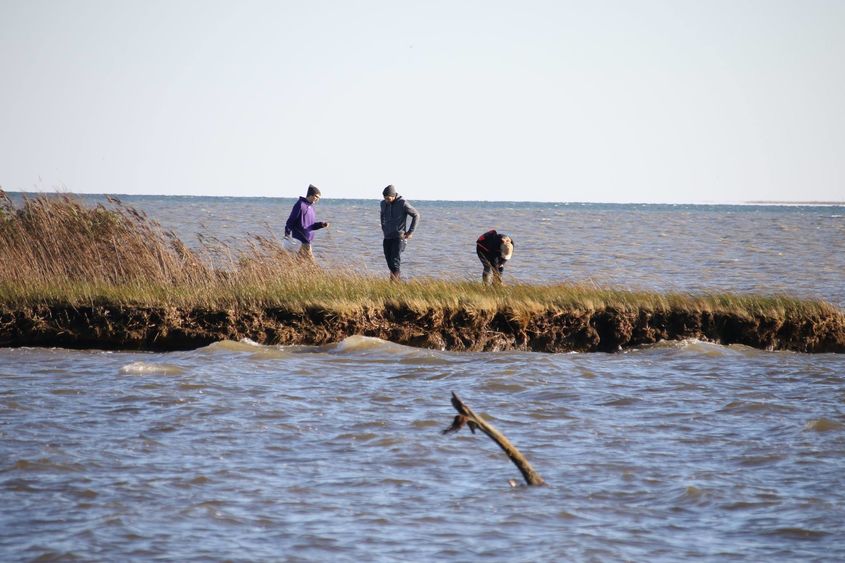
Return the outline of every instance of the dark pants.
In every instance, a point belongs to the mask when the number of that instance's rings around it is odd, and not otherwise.
[[[401,254],[405,247],[405,240],[400,238],[393,238],[389,239],[384,239],[383,244],[384,253],[388,268],[393,276],[397,276],[400,274]]]
[[[484,284],[492,283],[496,285],[501,284],[502,280],[502,275],[504,268],[504,264],[500,262],[494,257],[490,256],[479,248],[477,248],[477,254],[483,266],[483,270],[482,279]]]

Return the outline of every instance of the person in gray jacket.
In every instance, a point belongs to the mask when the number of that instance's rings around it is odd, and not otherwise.
[[[390,272],[390,280],[399,281],[400,275],[401,254],[405,248],[407,240],[411,239],[419,221],[420,214],[413,206],[399,195],[393,185],[388,185],[383,191],[383,200],[381,204],[380,220],[384,236],[383,246],[385,258]],[[412,218],[410,226],[406,225],[408,216]]]

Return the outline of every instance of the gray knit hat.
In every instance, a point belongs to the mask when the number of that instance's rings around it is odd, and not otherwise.
[[[320,191],[316,186],[309,184],[309,186],[307,192],[307,196],[313,196],[311,195],[321,196],[321,192]]]
[[[397,192],[394,186],[392,185],[388,185],[383,191],[383,196],[396,196]]]

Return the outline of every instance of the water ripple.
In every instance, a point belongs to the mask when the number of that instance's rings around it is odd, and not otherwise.
[[[763,353],[699,343],[655,347],[625,354],[485,354],[418,351],[369,340],[345,346],[287,349],[235,342],[193,351],[155,354],[0,349],[0,364],[16,375],[0,379],[0,409],[0,560],[74,557],[87,560],[180,559],[238,560],[311,559],[379,561],[454,559],[527,560],[844,559],[840,508],[845,501],[845,435],[842,431],[845,388],[839,356]],[[440,434],[456,414],[449,401],[452,390],[505,434],[551,485],[542,488],[512,487],[522,476],[504,453],[482,433]],[[119,374],[123,366],[177,366],[171,371]]]

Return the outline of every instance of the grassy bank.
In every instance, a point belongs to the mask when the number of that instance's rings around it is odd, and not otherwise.
[[[332,268],[332,274],[299,261],[273,236],[254,236],[236,248],[206,236],[191,247],[138,211],[112,198],[107,205],[86,206],[72,196],[36,196],[16,205],[0,191],[0,344],[17,345],[39,341],[38,332],[45,334],[44,343],[81,346],[107,342],[118,348],[122,337],[129,347],[149,347],[166,341],[174,323],[193,327],[174,340],[172,347],[187,347],[216,339],[246,336],[265,342],[320,343],[360,332],[412,344],[457,349],[614,349],[664,338],[700,337],[720,341],[744,341],[756,346],[814,351],[837,351],[845,329],[843,313],[830,304],[784,296],[663,294],[571,285],[514,285],[492,288],[471,281],[423,279],[397,284]],[[150,318],[131,320],[153,327],[130,335],[114,323],[129,322],[130,312],[149,312]],[[542,333],[550,331],[558,335],[552,344]],[[745,334],[755,331],[767,333],[756,339]]]
[[[0,281],[0,303],[8,308],[28,307],[64,303],[72,306],[167,307],[232,310],[262,308],[284,308],[295,312],[317,307],[348,315],[366,309],[398,306],[421,312],[431,309],[464,309],[479,312],[508,311],[515,315],[530,315],[545,311],[578,311],[587,312],[611,309],[623,312],[647,311],[654,312],[676,311],[774,317],[831,315],[839,312],[833,305],[820,301],[799,299],[783,295],[768,296],[735,294],[696,295],[677,293],[640,292],[568,285],[514,285],[497,288],[486,288],[475,282],[421,279],[397,285],[383,280],[349,275],[316,273],[309,275],[295,275],[293,279],[269,280],[265,283],[230,280],[199,286],[180,284],[167,285],[136,283],[117,284],[76,282],[65,283],[29,282],[24,286]]]

